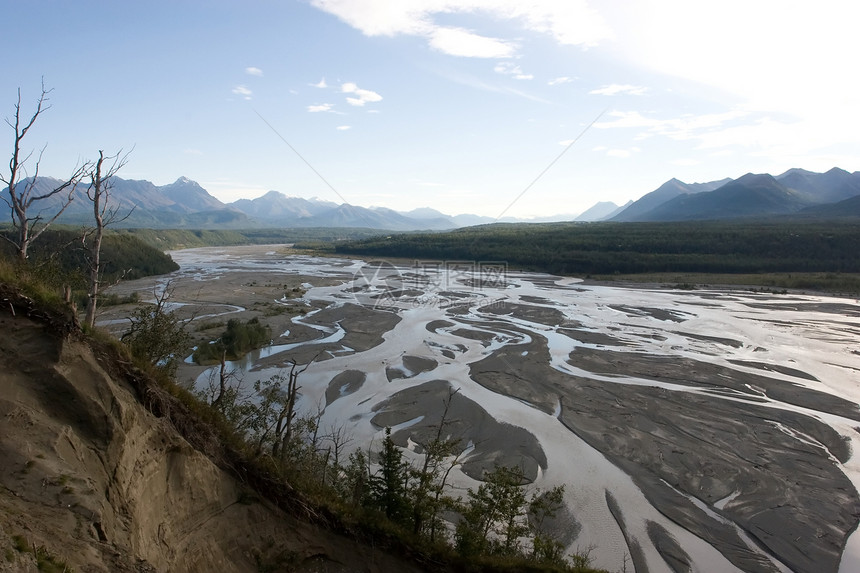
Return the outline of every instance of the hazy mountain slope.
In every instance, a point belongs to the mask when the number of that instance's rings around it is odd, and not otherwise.
[[[300,222],[300,226],[317,227],[361,227],[381,229],[400,230],[421,228],[421,223],[390,210],[382,211],[373,210],[344,203],[332,209],[327,210]]]
[[[800,169],[791,169],[775,178],[783,185],[800,192],[806,200],[818,204],[838,202],[860,194],[860,173],[853,174],[838,168],[834,168],[824,173],[816,173]]]
[[[798,214],[820,217],[860,217],[860,195],[858,195],[836,203],[820,205],[805,208]]]
[[[619,206],[613,202],[603,201],[597,203],[576,217],[575,220],[587,222],[594,221],[600,221],[618,211]]]
[[[118,219],[113,226],[117,228],[149,227],[154,228],[177,227],[208,228],[252,228],[259,225],[240,212],[229,208],[195,182],[183,177],[171,184],[159,187],[146,180],[129,180],[116,177],[111,179],[112,186],[109,192],[109,208],[117,210]],[[92,205],[86,194],[88,185],[84,180],[75,189],[72,202],[63,213],[58,222],[71,224],[92,225]],[[34,208],[47,214],[52,214],[60,209],[68,194],[61,193],[35,204]],[[60,184],[60,180],[48,177],[39,177],[32,195],[44,195]],[[4,202],[0,202],[0,213],[8,221],[8,208]],[[0,194],[7,194],[8,190],[4,189]]]
[[[117,177],[112,180],[113,186],[110,191],[110,205],[117,207],[122,214],[136,207],[145,210],[176,210],[176,203],[162,194],[158,187],[148,181],[124,180]],[[80,215],[92,217],[92,204],[86,196],[87,183],[82,183],[77,185],[73,195],[73,200],[64,213],[65,217]],[[68,196],[68,192],[63,192],[38,202],[33,206],[47,213],[54,213],[60,208]],[[36,181],[32,196],[45,195],[61,184],[61,180],[50,177],[39,177]],[[18,183],[19,192],[23,191],[23,186],[29,183],[29,179]],[[5,202],[0,202],[0,208],[8,212]],[[8,189],[3,189],[2,194],[8,196]]]
[[[698,193],[703,192],[707,192],[715,190],[732,181],[732,179],[727,177],[719,180],[715,181],[700,183],[692,183],[686,184],[692,191]]]
[[[658,206],[680,195],[690,194],[695,192],[694,188],[687,184],[677,179],[673,178],[662,185],[657,189],[647,194],[635,201],[625,209],[610,219],[614,221],[639,221],[643,215]]]
[[[646,213],[672,199],[681,195],[710,192],[730,182],[730,178],[709,182],[688,184],[674,178],[661,185],[658,189],[645,195],[636,201],[632,201],[614,213],[608,215],[604,220],[621,221],[643,221]]]
[[[0,382],[0,544],[5,552],[0,571],[37,571],[31,547],[75,570],[91,572],[210,571],[256,572],[266,570],[362,572],[419,571],[414,565],[277,509],[210,460],[220,446],[188,421],[186,431],[199,432],[195,439],[212,450],[207,456],[178,434],[169,418],[155,416],[139,402],[138,392],[144,391],[145,401],[157,412],[169,411],[175,421],[181,405],[154,384],[142,384],[142,374],[114,361],[104,352],[96,353],[72,331],[64,337],[24,316],[31,309],[15,300],[16,317],[5,306],[0,312]],[[294,507],[280,500],[281,507]]]
[[[213,211],[217,210],[226,209],[227,206],[219,200],[211,195],[196,182],[184,177],[180,177],[174,183],[162,186],[159,189],[163,195],[175,202],[176,207],[182,207],[187,212]]]
[[[727,219],[747,217],[759,217],[784,214],[796,212],[809,204],[800,194],[785,187],[769,174],[747,174],[713,191],[689,195],[681,195],[662,204],[641,215],[637,220],[642,221],[670,221],[716,219]]]
[[[290,197],[278,191],[270,191],[263,196],[253,199],[241,199],[229,204],[228,206],[241,211],[251,217],[266,221],[277,221],[285,224],[312,217],[336,208],[338,204],[317,199],[306,199],[298,197]]]

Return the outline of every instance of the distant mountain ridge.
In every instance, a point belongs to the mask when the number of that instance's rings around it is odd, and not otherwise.
[[[688,184],[673,178],[656,190],[647,194],[607,220],[622,222],[655,222],[757,218],[803,214],[811,216],[817,212],[820,216],[849,215],[852,203],[848,203],[849,212],[836,213],[825,209],[816,211],[814,207],[837,203],[860,195],[860,172],[850,173],[837,167],[823,173],[816,173],[800,169],[791,169],[778,176],[749,173],[734,180],[729,179],[699,184]]]
[[[468,214],[451,216],[429,207],[400,212],[384,207],[363,207],[313,198],[292,197],[274,190],[254,199],[241,199],[225,205],[195,181],[182,177],[167,185],[157,186],[147,180],[130,180],[114,177],[112,181],[111,200],[122,216],[130,214],[119,226],[128,227],[206,229],[296,228],[366,228],[391,231],[440,230],[497,222],[495,218]],[[860,172],[851,173],[836,167],[822,174],[795,168],[776,176],[750,173],[733,180],[728,178],[704,183],[686,183],[674,178],[636,200],[620,206],[608,201],[599,202],[579,215],[559,215],[529,219],[503,218],[504,222],[543,222],[569,220],[584,222],[603,221],[626,222],[732,219],[794,215],[804,217],[860,217]],[[85,195],[86,185],[77,188],[75,199],[59,221],[74,224],[90,224],[93,208]],[[60,181],[49,177],[41,177],[36,181],[35,194],[43,194],[54,188]],[[57,196],[40,203],[39,208],[49,212],[59,208],[61,197]],[[10,212],[4,202],[0,202],[0,217],[8,221]]]

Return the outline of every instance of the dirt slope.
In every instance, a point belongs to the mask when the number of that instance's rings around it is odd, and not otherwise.
[[[62,337],[49,331],[51,327],[0,311],[0,571],[36,571],[36,553],[62,561],[79,572],[124,571],[381,571],[418,571],[415,566],[322,528],[290,516],[272,505],[264,503],[182,438],[165,418],[157,418],[142,406],[132,385],[109,377],[87,344],[71,336]]]

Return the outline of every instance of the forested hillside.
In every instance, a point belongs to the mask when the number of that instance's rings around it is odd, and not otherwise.
[[[170,256],[130,234],[107,233],[101,248],[104,281],[110,283],[121,277],[129,280],[154,275],[169,273],[179,268]],[[77,276],[83,281],[83,274],[88,265],[87,260],[88,253],[86,239],[82,237],[80,230],[64,229],[53,229],[43,233],[30,249],[29,260],[35,268],[43,271],[65,274],[73,279]],[[0,244],[0,255],[10,260],[14,258],[14,247],[4,239]],[[11,231],[2,231],[7,237],[11,237]]]
[[[860,272],[860,226],[851,223],[781,221],[777,222],[613,223],[499,224],[467,228],[445,233],[392,235],[338,244],[334,250],[340,254],[444,260],[501,261],[520,268],[556,273],[585,275],[592,274],[676,272],[717,273],[797,272]]]

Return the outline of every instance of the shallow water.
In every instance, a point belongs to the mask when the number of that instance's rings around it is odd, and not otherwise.
[[[302,406],[311,411],[324,404],[323,424],[347,423],[358,447],[380,439],[382,429],[372,424],[373,408],[398,392],[444,379],[497,420],[528,430],[545,451],[547,466],[538,468],[534,486],[545,488],[566,484],[566,502],[582,528],[569,550],[594,546],[595,565],[619,571],[636,542],[641,560],[651,572],[672,571],[648,532],[649,523],[658,524],[677,540],[697,569],[711,572],[743,570],[745,558],[727,556],[725,546],[735,543],[755,562],[748,571],[856,571],[860,558],[860,537],[852,535],[840,567],[832,558],[820,568],[782,546],[779,535],[749,519],[756,500],[753,482],[769,473],[751,461],[745,478],[718,475],[696,492],[689,489],[705,466],[668,467],[692,457],[707,458],[708,442],[698,452],[674,453],[664,468],[643,461],[642,448],[655,447],[651,439],[684,440],[685,428],[668,425],[653,429],[644,442],[630,442],[630,455],[622,457],[601,445],[600,432],[588,434],[588,420],[574,430],[565,413],[573,396],[600,396],[579,393],[584,382],[605,389],[641,388],[649,392],[648,409],[664,414],[673,397],[700,399],[703,416],[736,404],[763,413],[778,438],[760,429],[756,436],[764,453],[780,451],[784,439],[820,458],[822,467],[860,487],[860,465],[854,455],[842,462],[805,426],[807,417],[834,429],[857,451],[860,441],[856,428],[860,423],[860,357],[857,339],[860,306],[854,300],[802,295],[778,296],[723,290],[676,291],[585,285],[570,279],[534,273],[508,272],[502,266],[368,264],[352,260],[280,255],[270,248],[198,248],[171,253],[182,268],[174,275],[212,282],[228,273],[251,270],[260,274],[290,274],[313,278],[338,279],[338,285],[309,288],[304,298],[348,312],[351,304],[378,313],[396,313],[401,319],[374,348],[359,353],[341,342],[346,333],[339,320],[319,325],[310,313],[293,321],[320,332],[313,340],[274,345],[234,365],[245,373],[246,381],[265,379],[279,370],[257,363],[313,344],[327,353],[302,374]],[[685,511],[705,529],[726,525],[727,536],[722,543],[670,516],[658,500],[661,487],[689,502]],[[366,380],[354,393],[340,393],[331,404],[324,401],[330,379],[348,369],[366,373]],[[433,359],[436,367],[416,374],[403,367],[403,356]],[[815,522],[793,542],[808,549],[823,542]],[[803,499],[797,502],[797,521],[824,519]],[[605,427],[606,442],[631,439],[627,426]],[[607,507],[607,493],[615,499],[624,517],[624,530]],[[454,481],[458,488],[472,487],[476,482],[462,471]],[[624,403],[615,399],[628,416],[642,416],[642,411]],[[803,475],[798,475],[798,492],[810,491]],[[389,381],[388,368],[399,368],[404,375]],[[498,379],[512,381],[505,392],[492,382]],[[405,432],[422,421],[418,417],[398,429]],[[780,453],[767,458],[772,465],[787,459]],[[665,363],[634,362],[663,356]],[[676,484],[665,480],[674,472],[681,476]],[[840,525],[843,537],[853,524]],[[830,542],[843,544],[838,534]],[[823,395],[842,401],[821,400]]]

